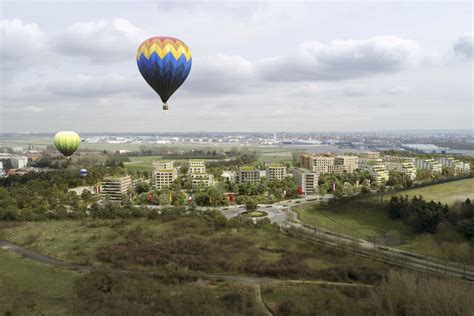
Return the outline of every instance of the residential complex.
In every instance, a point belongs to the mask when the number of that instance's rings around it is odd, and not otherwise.
[[[154,161],[152,164],[153,168],[152,175],[152,182],[154,186],[158,189],[169,187],[177,177],[178,173],[177,168],[174,167],[174,161]]]
[[[191,178],[192,183],[193,187],[196,186],[208,186],[213,184],[214,180],[213,175],[206,173],[206,169],[204,160],[189,160],[189,165],[188,174]]]
[[[316,192],[318,185],[319,178],[318,174],[307,169],[299,168],[295,168],[293,171],[293,177],[296,183],[299,187],[301,187],[303,193],[306,194],[311,194]]]
[[[358,154],[360,158],[373,159],[379,159],[380,157],[380,152],[363,152]]]
[[[27,168],[28,160],[29,159],[25,156],[14,156],[16,157],[11,157],[10,160],[13,168],[18,169],[22,169]]]
[[[265,176],[270,180],[276,179],[281,180],[286,176],[286,166],[283,165],[278,163],[269,163],[265,165]]]
[[[243,183],[250,183],[254,184],[259,182],[260,180],[260,170],[253,166],[241,166],[236,176],[236,182],[240,184]]]
[[[470,173],[471,169],[470,163],[460,161],[452,157],[443,157],[441,158],[437,158],[436,160],[444,167],[450,168],[454,170],[455,174],[460,174],[458,173],[465,174]]]
[[[111,177],[105,178],[102,182],[100,191],[102,196],[107,196],[110,200],[115,201],[122,201],[122,195],[127,193],[128,190],[132,188],[132,181],[130,176],[124,176],[122,177]]]
[[[366,162],[362,169],[368,171],[370,175],[374,178],[378,185],[379,184],[385,184],[385,183],[389,178],[389,174],[382,160],[380,159],[373,159],[375,160],[370,160]]]
[[[405,175],[407,175],[410,180],[414,180],[416,178],[417,172],[416,174],[416,169],[412,161],[402,160],[388,160],[390,161],[385,161],[385,168],[389,171],[396,171]]]
[[[417,169],[428,170],[433,173],[441,173],[442,171],[442,167],[441,163],[440,163],[434,159],[430,158],[432,159],[415,159],[415,165]]]
[[[312,171],[318,174],[341,174],[345,172],[349,172],[350,173],[354,171],[358,168],[358,156],[336,156],[332,154],[302,154],[300,158],[301,160],[301,167]]]

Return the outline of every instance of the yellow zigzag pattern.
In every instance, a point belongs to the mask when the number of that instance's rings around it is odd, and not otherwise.
[[[181,44],[175,45],[169,42],[164,46],[159,42],[154,42],[148,47],[148,43],[144,42],[139,48],[137,54],[137,61],[142,53],[148,60],[152,53],[156,52],[159,57],[164,58],[170,51],[176,60],[177,60],[182,56],[180,55],[184,54],[188,62],[191,57],[191,51],[185,46]]]

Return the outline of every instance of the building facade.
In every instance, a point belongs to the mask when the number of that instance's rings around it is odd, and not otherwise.
[[[18,169],[23,169],[27,168],[28,160],[29,159],[25,156],[18,156],[10,158],[11,163],[13,168]]]
[[[286,175],[286,166],[276,163],[270,163],[265,165],[265,175],[268,179],[272,180],[274,179],[283,180]]]
[[[109,177],[104,179],[101,184],[101,188],[100,192],[102,196],[106,197],[107,196],[110,200],[115,201],[122,201],[122,195],[127,193],[128,189],[132,189],[132,181],[130,176],[125,176],[123,177]]]
[[[295,168],[293,171],[293,177],[296,183],[302,190],[304,194],[312,194],[316,192],[317,192],[319,178],[318,174],[307,169],[299,168]]]
[[[433,159],[416,159],[415,161],[415,165],[417,169],[428,170],[433,173],[441,173],[442,171],[442,165],[437,161]]]
[[[170,161],[166,160],[167,161],[154,161],[152,164],[153,168],[152,175],[152,184],[158,189],[162,189],[171,186],[175,179],[176,181],[178,173],[177,168],[174,167],[174,161]]]
[[[336,156],[332,154],[302,154],[300,158],[301,166],[302,168],[310,170],[318,174],[318,175],[325,174],[341,174],[345,172],[351,173],[358,169],[358,162],[359,158],[356,156],[351,156],[347,155],[341,156]]]
[[[250,183],[254,184],[259,182],[260,180],[260,170],[252,166],[242,166],[237,173],[236,178],[237,183],[241,184],[242,183]]]
[[[460,161],[452,157],[440,157],[442,158],[437,158],[436,161],[438,162],[444,167],[450,168],[454,170],[455,174],[466,174],[470,173],[471,170],[470,163],[465,163],[467,162]]]
[[[414,162],[403,160],[398,161],[392,160],[388,161],[385,161],[385,168],[389,171],[395,171],[403,174],[407,176],[410,180],[414,180],[416,177],[416,169],[413,163]]]

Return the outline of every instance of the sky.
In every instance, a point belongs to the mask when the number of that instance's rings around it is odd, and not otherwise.
[[[473,3],[446,1],[246,1],[69,1],[0,1],[0,132],[53,132],[64,130],[83,132],[174,132],[353,131],[420,129],[472,129],[474,117],[473,92]],[[168,102],[170,111],[162,111],[161,100],[142,78],[137,68],[135,56],[139,44],[151,36],[171,36],[183,40],[192,50],[193,66],[187,80]]]

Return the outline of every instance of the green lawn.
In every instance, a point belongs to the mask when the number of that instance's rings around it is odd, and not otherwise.
[[[0,314],[11,312],[15,315],[67,315],[70,304],[73,297],[73,279],[78,273],[67,270],[59,269],[38,263],[5,250],[0,249]]]
[[[464,201],[467,197],[474,201],[474,178],[473,178],[433,185],[425,187],[408,190],[397,193],[397,195],[409,196],[422,195],[426,201],[431,201],[429,200],[439,201],[443,203],[451,204],[457,201]],[[390,195],[386,197],[389,199]]]
[[[397,246],[398,248],[421,253],[426,255],[435,256],[439,256],[441,251],[439,247],[441,242],[448,242],[463,243],[468,241],[463,236],[452,227],[448,225],[443,226],[435,235],[423,234],[417,234],[412,231],[409,226],[399,219],[391,219],[388,215],[386,210],[377,208],[360,201],[355,201],[350,205],[338,206],[337,208],[319,203],[313,203],[301,205],[294,208],[297,212],[301,221],[310,225],[323,228],[343,234],[365,239],[370,239],[375,236],[389,235],[389,238],[402,241],[403,243]]]

